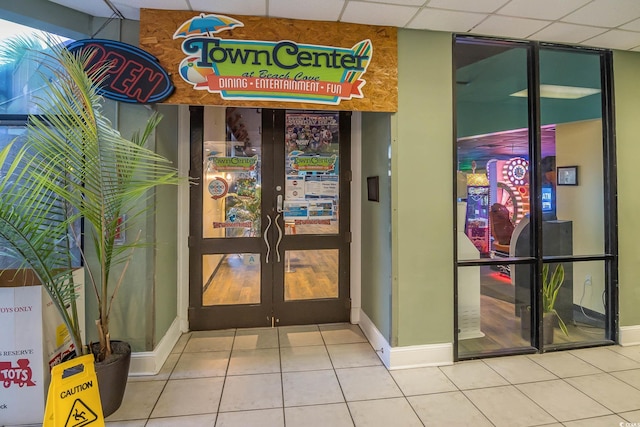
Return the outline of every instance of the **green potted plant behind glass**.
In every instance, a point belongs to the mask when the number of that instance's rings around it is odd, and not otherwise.
[[[0,189],[3,201],[0,211],[0,236],[8,242],[7,254],[16,258],[24,269],[32,269],[48,293],[63,319],[79,355],[92,350],[98,363],[110,364],[113,357],[112,338],[109,326],[110,313],[118,291],[125,281],[125,275],[134,249],[144,245],[140,238],[140,232],[131,230],[139,217],[147,214],[145,200],[153,195],[152,190],[159,185],[180,183],[177,172],[168,160],[143,146],[161,119],[153,113],[141,130],[129,139],[123,138],[102,113],[103,98],[99,93],[100,84],[106,78],[110,64],[88,68],[92,52],[70,53],[54,38],[17,37],[4,43],[0,57],[0,62],[17,61],[34,61],[44,84],[34,99],[39,115],[30,115],[22,147],[12,154],[10,145],[0,153],[0,167],[10,172],[0,177]],[[91,350],[82,342],[75,303],[76,297],[72,276],[71,249],[76,245],[85,265],[88,292],[94,292],[98,309],[96,325],[100,342]],[[115,411],[122,400],[121,394],[109,408],[105,408],[105,396],[101,397],[105,416]],[[84,220],[84,247],[74,224],[79,218]],[[130,347],[125,343],[123,347],[128,353],[122,393],[126,384]],[[99,374],[100,393],[104,393],[102,384],[113,380],[111,373],[102,383]],[[131,238],[119,243],[116,238],[124,233]],[[90,246],[96,254],[88,257],[86,250]]]
[[[560,289],[564,282],[565,274],[563,264],[557,264],[551,276],[549,278],[549,265],[544,263],[542,273],[542,285],[543,307],[544,344],[551,344],[553,341],[553,335],[555,320],[556,318],[560,328],[567,337],[569,335],[566,325],[563,320],[555,309],[555,305]]]

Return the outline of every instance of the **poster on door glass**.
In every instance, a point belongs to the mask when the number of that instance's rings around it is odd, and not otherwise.
[[[331,161],[331,158],[335,159],[339,153],[339,117],[338,113],[287,113],[286,118],[286,129],[285,140],[288,163],[290,167],[288,173],[293,171],[292,165],[296,164],[295,157],[314,157],[319,160],[317,164],[333,166],[330,171],[334,173],[337,173],[335,160]]]
[[[285,198],[288,200],[296,200],[305,199],[305,177],[300,175],[286,175],[285,194]]]
[[[305,177],[305,193],[307,198],[337,198],[339,193],[339,177],[336,175],[311,175]]]
[[[333,208],[334,204],[333,200],[319,200],[310,201],[308,209],[309,218],[318,219],[333,219]]]

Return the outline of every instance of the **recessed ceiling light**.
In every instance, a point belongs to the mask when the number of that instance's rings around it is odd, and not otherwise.
[[[542,84],[540,87],[540,97],[544,98],[567,99],[578,99],[601,92],[601,90],[599,89],[580,87],[553,85]],[[525,89],[511,94],[509,96],[520,97],[528,97],[528,90]]]

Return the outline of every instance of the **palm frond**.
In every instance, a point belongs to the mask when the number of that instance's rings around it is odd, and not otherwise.
[[[140,132],[129,139],[122,137],[102,111],[102,98],[99,93],[99,85],[106,77],[111,64],[91,65],[91,51],[73,54],[64,49],[56,40],[47,38],[43,40],[48,48],[39,52],[33,52],[41,63],[40,72],[46,88],[34,101],[36,108],[46,114],[32,117],[27,129],[26,153],[29,157],[29,167],[39,172],[29,176],[30,184],[43,195],[51,195],[55,203],[48,205],[46,196],[41,201],[49,210],[50,215],[56,207],[68,212],[70,208],[85,220],[85,237],[95,249],[98,264],[88,266],[88,275],[98,303],[101,340],[109,335],[108,317],[114,294],[122,283],[123,276],[111,279],[113,266],[128,264],[133,250],[141,245],[137,238],[117,245],[115,239],[118,232],[131,230],[135,218],[145,214],[146,199],[152,195],[150,191],[159,185],[180,183],[176,170],[169,161],[144,146],[158,124],[161,116],[153,113]],[[5,55],[17,55],[34,48],[29,39],[18,39],[8,44]],[[21,203],[37,196],[25,194]],[[123,223],[119,222],[124,213],[130,219]]]

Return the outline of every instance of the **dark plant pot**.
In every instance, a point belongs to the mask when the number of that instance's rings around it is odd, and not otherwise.
[[[101,362],[96,362],[95,367],[103,412],[105,418],[114,413],[121,405],[125,391],[127,382],[131,355],[131,349],[128,343],[120,341],[112,341],[111,343],[113,354],[108,358]],[[96,354],[99,349],[99,343],[92,344],[92,351]]]
[[[557,316],[552,312],[548,313],[543,313],[543,344],[548,345],[553,344],[554,338],[554,333],[555,327],[557,323]]]
[[[552,344],[554,339],[554,332],[555,328],[558,324],[557,317],[553,312],[543,313],[543,344],[548,345]],[[531,334],[530,306],[522,306],[520,315],[521,327],[521,335],[523,339],[530,340]]]

